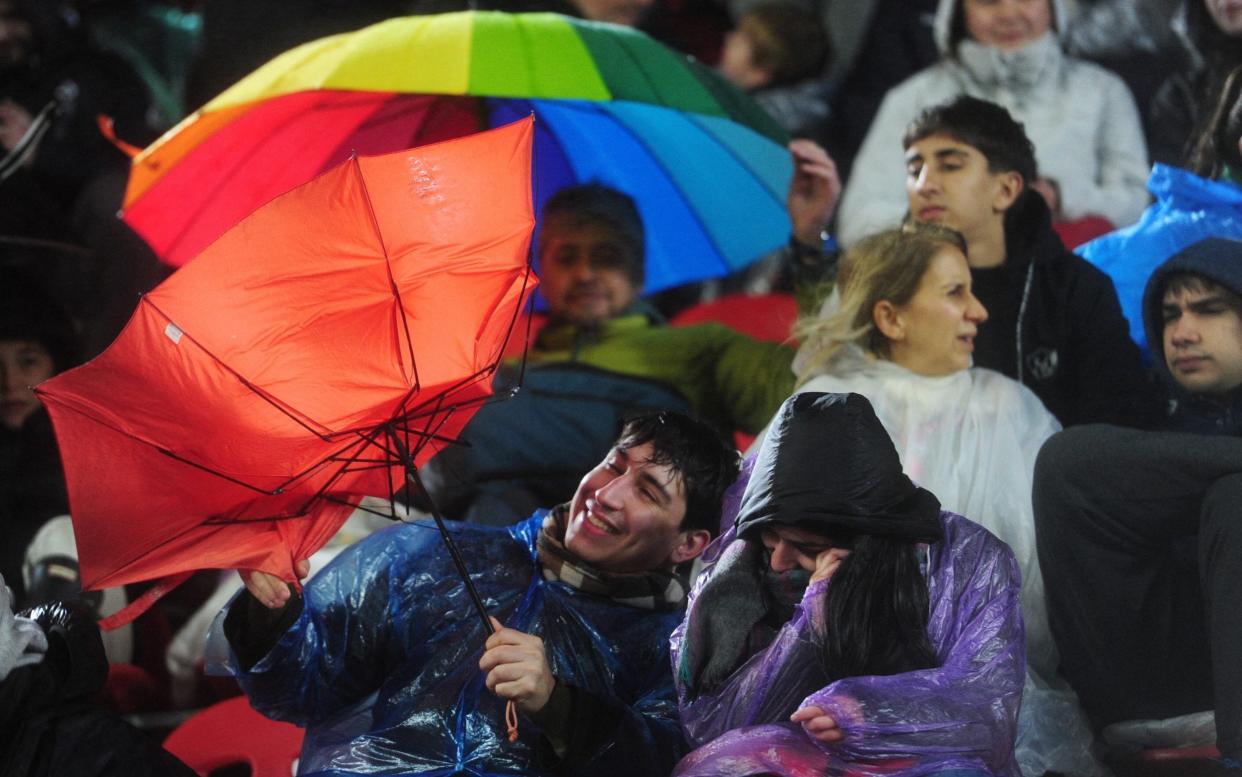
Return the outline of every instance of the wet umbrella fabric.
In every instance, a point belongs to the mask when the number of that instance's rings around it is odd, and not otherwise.
[[[784,148],[785,133],[757,105],[710,70],[634,30],[555,15],[461,12],[390,20],[358,31],[314,41],[280,55],[205,105],[134,159],[124,205],[125,218],[166,262],[178,266],[256,206],[348,157],[352,153],[382,153],[475,132],[536,114],[535,163],[536,206],[564,185],[598,181],[635,196],[647,232],[646,292],[731,273],[786,242],[790,230],[783,200],[792,169]]]
[[[518,311],[535,283],[526,261],[533,222],[529,182],[532,124],[530,120],[460,140],[384,156],[353,159],[258,209],[144,299],[118,340],[96,360],[42,384],[37,390],[49,410],[61,445],[85,588],[99,588],[180,575],[203,568],[252,568],[293,581],[292,560],[307,557],[329,539],[363,495],[392,495],[406,476],[395,455],[398,440],[419,464],[434,452],[428,441],[451,438],[490,390],[490,377]]]

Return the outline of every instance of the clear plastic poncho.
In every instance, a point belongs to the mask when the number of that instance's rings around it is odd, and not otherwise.
[[[1022,571],[1022,599],[1029,663],[1049,678],[1055,673],[1057,658],[1047,620],[1043,584],[1036,555],[1034,516],[1031,494],[1035,459],[1044,442],[1062,426],[1029,389],[1000,373],[976,367],[944,376],[923,376],[886,360],[868,358],[853,346],[835,362],[832,374],[816,376],[799,388],[799,392],[855,392],[867,397],[898,450],[905,472],[913,481],[933,492],[946,509],[962,515],[992,531],[1013,550]]]
[[[807,693],[805,677],[816,628],[822,629],[823,598],[832,581],[812,583],[792,616],[767,647],[752,656],[716,691],[693,696],[678,678],[682,723],[695,750],[677,766],[676,777],[766,774],[789,775],[921,775],[949,769],[981,769],[996,775],[1018,775],[1013,753],[1016,719],[1022,692],[1025,659],[1019,598],[1020,576],[1012,552],[987,531],[960,516],[942,511],[944,540],[928,546],[927,578],[930,603],[929,634],[942,666],[894,675],[844,678]],[[846,737],[832,746],[819,743],[787,718],[798,708],[815,704],[837,720]],[[713,564],[696,580],[685,622],[673,635],[673,656],[676,667],[687,634],[695,631],[697,595],[712,574]],[[717,542],[715,561],[742,548],[732,529]]]
[[[458,524],[451,530],[488,611],[505,625],[543,638],[553,675],[605,702],[621,719],[611,740],[583,764],[549,764],[537,725],[522,717],[518,742],[507,742],[504,702],[486,689],[478,664],[485,638],[482,625],[433,525],[405,524],[376,533],[348,548],[305,586],[305,609],[272,650],[248,671],[241,672],[222,632],[223,613],[213,626],[208,660],[225,661],[258,711],[307,728],[299,774],[537,775],[541,774],[600,775],[666,774],[686,748],[679,726],[669,663],[668,637],[683,614],[624,606],[544,579],[537,562],[536,541],[545,510],[507,529]]]

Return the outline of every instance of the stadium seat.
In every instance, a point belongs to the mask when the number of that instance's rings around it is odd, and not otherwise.
[[[300,727],[268,719],[254,710],[243,695],[216,704],[191,717],[172,732],[163,743],[166,749],[204,777],[216,769],[237,764],[249,764],[252,777],[289,777],[293,775],[304,733]]]

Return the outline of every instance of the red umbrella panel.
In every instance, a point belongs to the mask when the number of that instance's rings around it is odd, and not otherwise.
[[[530,182],[532,121],[528,119],[501,129],[393,154],[353,159],[258,208],[142,300],[129,324],[110,348],[92,362],[54,378],[37,389],[52,417],[62,453],[85,588],[100,588],[172,576],[203,568],[258,568],[293,582],[292,564],[325,544],[363,495],[391,496],[406,480],[396,449],[408,448],[416,465],[459,431],[477,404],[490,394],[491,377],[519,311],[535,284],[527,259],[533,221]]]

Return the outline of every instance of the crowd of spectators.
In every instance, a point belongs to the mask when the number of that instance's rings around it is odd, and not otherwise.
[[[243,690],[263,713],[306,726],[305,773],[372,773],[404,763],[512,774],[1075,774],[1125,773],[1130,753],[1159,743],[1198,748],[1204,770],[1242,770],[1242,623],[1232,599],[1242,561],[1238,517],[1242,448],[1242,3],[1237,0],[366,0],[56,0],[0,0],[0,720],[38,707],[44,746],[0,751],[0,771],[62,774],[84,725],[114,732],[130,770],[178,769],[107,712],[196,708]],[[286,48],[394,16],[471,9],[554,12],[636,27],[709,64],[771,114],[791,137],[790,244],[738,276],[643,298],[645,230],[631,194],[594,183],[563,189],[545,202],[533,254],[547,311],[522,360],[497,373],[500,394],[520,378],[531,391],[481,409],[452,446],[424,467],[425,490],[399,496],[413,513],[442,509],[482,568],[477,580],[495,613],[494,633],[434,609],[463,597],[428,531],[366,527],[329,545],[304,590],[255,571],[207,573],[100,646],[91,624],[142,591],[81,592],[58,441],[32,386],[99,354],[122,329],[139,296],[172,272],[119,217],[132,147],[145,146],[215,94]],[[796,295],[802,319],[783,342],[764,342],[718,323],[672,326],[667,319],[724,288]],[[104,686],[105,661],[141,665],[149,694]],[[529,727],[503,742],[506,701]],[[225,681],[203,675],[209,654],[237,678]],[[734,435],[758,435],[738,469]],[[81,773],[115,773],[98,759]]]

